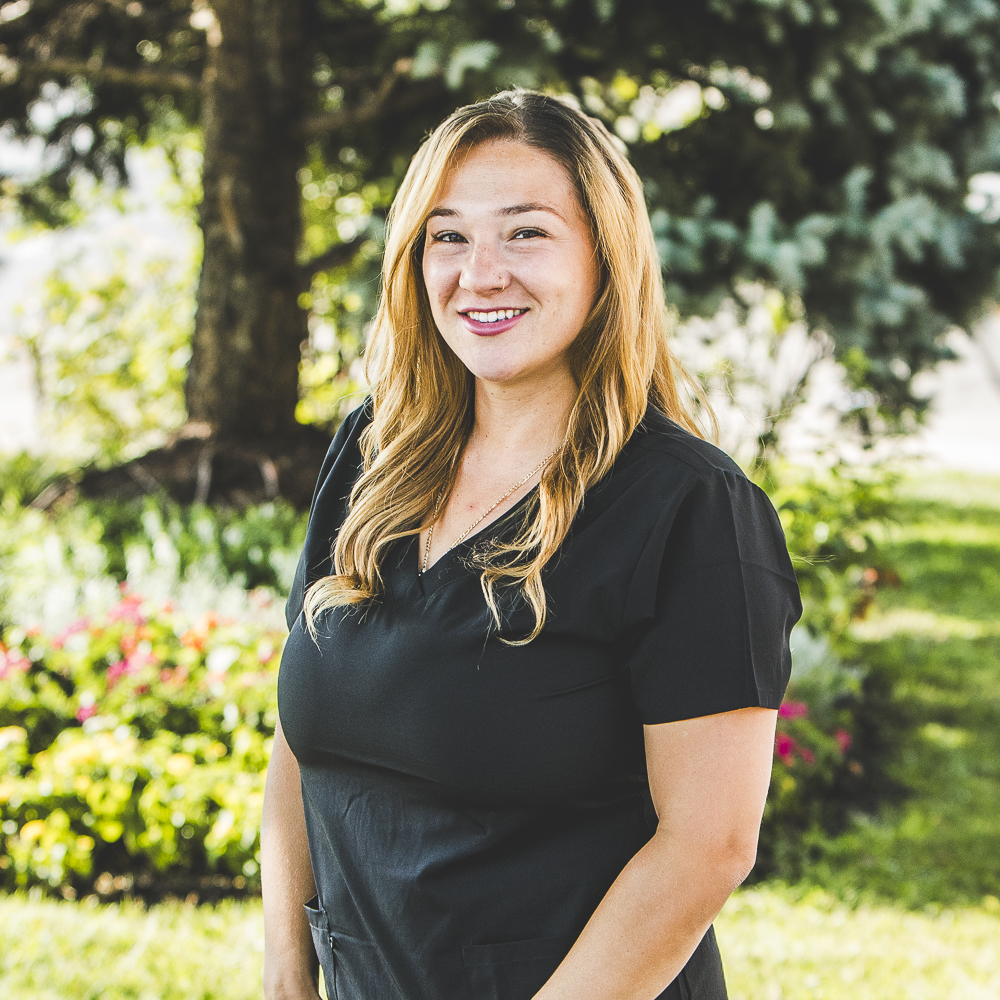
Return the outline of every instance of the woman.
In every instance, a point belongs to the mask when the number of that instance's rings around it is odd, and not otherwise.
[[[667,997],[718,1000],[727,994],[710,922],[752,866],[770,771],[775,718],[789,671],[788,632],[801,611],[795,582],[774,509],[731,460],[700,438],[679,396],[667,341],[659,270],[639,179],[602,126],[554,98],[518,90],[457,111],[434,132],[414,158],[393,206],[385,255],[383,295],[368,353],[372,398],[343,423],[323,467],[288,611],[290,631],[279,676],[279,715],[264,807],[265,984],[268,997],[314,997],[317,955],[331,996],[344,1000],[570,1000]]]

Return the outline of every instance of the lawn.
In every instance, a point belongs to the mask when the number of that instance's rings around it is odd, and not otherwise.
[[[1000,891],[1000,479],[949,474],[914,477],[902,483],[894,513],[897,522],[883,551],[901,578],[900,587],[880,589],[869,615],[854,627],[860,660],[893,684],[887,721],[895,742],[890,755],[889,775],[912,792],[902,803],[885,810],[878,822],[864,822],[838,840],[811,876],[840,895],[889,897],[909,905],[975,903]]]
[[[802,898],[781,887],[759,887],[737,893],[716,922],[732,1000],[808,1000],[849,996],[854,1000],[996,1000],[1000,995],[1000,916],[981,907],[912,914],[890,905],[849,908],[817,890]],[[259,998],[264,924],[259,901],[197,907],[165,903],[144,911],[139,905],[97,906],[12,896],[0,897],[0,994],[7,1000],[248,1000]]]

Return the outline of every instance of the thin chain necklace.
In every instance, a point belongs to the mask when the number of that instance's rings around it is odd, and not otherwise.
[[[446,551],[450,551],[462,543],[475,528],[498,506],[502,503],[549,463],[562,448],[562,443],[554,451],[547,456],[535,467],[482,513],[473,523],[468,526]],[[434,527],[443,497],[443,490],[436,497],[432,521],[429,526],[420,571],[421,575],[427,571]]]

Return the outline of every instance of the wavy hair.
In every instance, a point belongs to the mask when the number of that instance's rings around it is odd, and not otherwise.
[[[381,298],[365,356],[373,418],[360,439],[364,468],[352,491],[349,512],[334,543],[334,574],[314,582],[305,599],[305,616],[311,632],[318,614],[327,608],[377,600],[383,589],[381,562],[394,542],[419,533],[434,516],[436,496],[449,496],[473,421],[474,378],[441,338],[433,321],[421,266],[428,215],[458,154],[490,140],[519,142],[548,154],[566,169],[590,222],[599,260],[599,289],[589,316],[570,350],[570,363],[578,388],[563,447],[545,469],[538,488],[525,503],[520,528],[511,540],[474,547],[472,558],[481,575],[482,590],[499,632],[503,626],[499,596],[508,587],[519,591],[534,613],[534,627],[525,638],[504,640],[523,645],[541,633],[547,614],[542,571],[563,542],[588,490],[605,476],[651,404],[693,433],[702,436],[678,388],[687,377],[670,352],[661,272],[639,177],[604,126],[561,99],[533,91],[513,90],[456,110],[426,140],[412,160],[389,213]]]

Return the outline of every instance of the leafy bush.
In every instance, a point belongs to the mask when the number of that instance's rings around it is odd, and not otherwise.
[[[40,882],[78,888],[98,870],[135,873],[227,873],[253,886],[258,874],[259,820],[265,771],[276,718],[275,677],[284,631],[257,620],[230,621],[208,612],[195,619],[128,593],[99,621],[80,620],[53,637],[9,627],[0,646],[0,796],[3,835],[0,868],[5,888]]]
[[[782,522],[803,600],[804,616],[792,634],[793,670],[785,701],[779,714],[771,786],[762,826],[755,880],[775,876],[797,882],[812,862],[863,813],[875,813],[886,800],[900,797],[906,790],[886,776],[892,745],[884,727],[895,723],[892,702],[897,677],[891,677],[875,662],[861,662],[849,626],[867,614],[879,586],[897,586],[900,580],[882,548],[890,520],[896,476],[883,471],[850,469],[838,464],[825,472],[807,473],[786,469],[769,493]]]
[[[136,503],[92,502],[86,508],[101,527],[100,541],[107,553],[107,572],[121,582],[129,578],[130,566],[167,562],[175,566],[181,580],[194,570],[207,568],[249,590],[265,587],[280,591],[288,589],[305,535],[306,517],[281,501],[239,510],[207,507],[203,505],[182,506],[164,497]]]
[[[277,593],[287,593],[304,537],[306,517],[280,501],[239,510],[177,505],[164,496],[131,502],[93,501],[45,512],[22,506],[48,477],[45,468],[20,455],[0,468],[0,625],[36,625],[53,634],[83,614],[98,614],[112,603],[121,582],[155,600],[171,600],[180,610],[200,611],[210,607],[236,618],[245,613],[246,591],[265,587]]]
[[[6,478],[0,564],[8,591],[0,616],[0,786],[3,832],[0,885],[42,884],[74,892],[101,872],[143,879],[222,876],[254,886],[260,801],[275,712],[275,670],[284,630],[275,594],[289,586],[306,519],[280,504],[234,511],[179,507],[157,497],[130,504],[88,503],[47,514],[19,506],[45,472],[23,461]],[[889,507],[887,482],[834,470],[820,477],[787,478],[771,493],[789,538],[807,610],[793,637],[793,678],[778,723],[771,791],[762,829],[757,877],[798,878],[821,845],[847,827],[858,809],[876,810],[882,790],[876,783],[887,747],[877,739],[885,677],[852,665],[847,625],[866,609],[876,583],[892,577],[878,546]]]
[[[867,790],[864,742],[857,739],[864,698],[861,672],[843,665],[824,637],[814,638],[802,624],[793,631],[793,677],[778,715],[771,783],[762,824],[754,880],[777,876],[792,882],[801,877],[816,842],[822,842],[845,828],[852,810],[859,807]]]
[[[128,246],[118,246],[95,262],[94,257],[58,261],[38,294],[15,307],[15,342],[31,361],[39,394],[42,424],[51,447],[78,463],[82,460],[117,461],[140,454],[163,441],[184,420],[183,391],[184,370],[190,356],[190,340],[194,314],[194,283],[199,261],[196,241],[188,240],[175,259],[143,260]]]
[[[813,635],[828,635],[835,648],[853,619],[865,616],[877,584],[898,585],[898,576],[882,555],[880,545],[891,517],[893,490],[899,477],[881,470],[861,470],[837,464],[825,472],[805,474],[800,470],[784,469],[769,493],[783,527],[803,599],[803,622]]]

